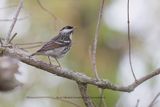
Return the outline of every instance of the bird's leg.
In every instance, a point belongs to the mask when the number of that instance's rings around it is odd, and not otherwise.
[[[61,66],[58,60],[57,59],[56,57],[55,59],[58,64],[58,66],[56,66],[61,68]],[[49,64],[52,65],[50,57],[48,55]]]
[[[49,56],[48,55],[49,64],[52,65],[51,61]]]
[[[56,57],[55,59],[58,64],[58,67],[62,68],[61,67],[61,66],[58,60],[57,59]]]

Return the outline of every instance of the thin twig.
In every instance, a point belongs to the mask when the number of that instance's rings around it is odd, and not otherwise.
[[[92,69],[96,78],[96,79],[100,80],[100,78],[98,74],[96,62],[96,57],[97,45],[99,33],[100,28],[100,24],[102,17],[103,14],[104,0],[101,0],[100,6],[99,9],[98,18],[96,28],[95,35],[92,47],[92,50],[90,50],[91,52],[89,53],[93,53],[91,55]],[[99,89],[101,99],[100,99],[99,103],[99,107],[101,107],[102,101],[104,105],[106,107],[106,103],[105,102],[103,98],[102,100],[102,98],[104,91],[103,89]]]
[[[107,106],[104,99],[104,89],[99,89],[100,94],[100,98],[99,105],[98,107],[101,107],[102,105],[103,102],[104,107],[108,107]]]
[[[91,50],[92,54],[91,54],[92,56],[91,61],[92,59],[91,63],[92,61],[92,68],[94,72],[96,78],[100,80],[99,76],[97,72],[96,58],[96,54],[97,46],[98,39],[100,26],[100,22],[102,17],[103,11],[104,0],[102,0],[102,3],[101,1],[99,12],[98,19],[96,27],[95,36],[92,47],[92,52]]]
[[[82,84],[84,83],[77,82],[79,90],[80,90],[80,93],[84,102],[86,106],[87,107],[95,107],[94,104],[90,98],[87,93],[87,84]]]
[[[130,28],[130,14],[129,9],[130,11],[130,5],[128,4],[130,4],[129,0],[127,0],[127,22],[128,28],[127,26],[128,30],[128,38],[129,52],[129,62],[132,74],[136,82],[136,79],[137,81],[133,68],[132,64],[132,60],[131,53],[132,55],[131,48],[131,41]]]
[[[26,49],[30,49],[39,47],[46,43],[47,42],[32,42],[28,43],[18,43],[14,45],[20,46],[24,46],[26,47],[22,47],[20,48]],[[28,45],[30,46],[25,46]]]
[[[15,19],[0,19],[0,21],[4,21],[8,22],[9,21],[13,21]],[[28,18],[28,16],[25,17],[16,19],[19,21],[22,21]]]
[[[20,0],[18,5],[17,8],[15,15],[13,19],[14,19],[11,25],[5,40],[6,45],[8,42],[9,42],[11,34],[15,25],[19,14],[21,9],[23,6],[23,4],[24,0]]]
[[[37,45],[33,46],[23,47],[20,47],[24,49],[29,49],[36,48],[41,46],[43,45]]]
[[[16,5],[8,5],[10,6],[0,7],[0,9],[6,9],[16,7]]]
[[[15,37],[17,34],[16,32],[11,38],[8,43],[12,43],[11,42]]]
[[[27,96],[28,99],[47,99],[58,100],[68,103],[77,107],[81,107],[79,105],[75,103],[65,99],[61,97],[54,97],[40,96],[35,97],[31,96]]]
[[[14,45],[34,45],[41,44],[41,45],[47,42],[30,42],[28,43],[17,43]]]
[[[138,107],[139,105],[140,100],[138,99],[136,103],[136,106],[134,107]]]
[[[60,20],[59,18],[57,18],[57,16],[52,13],[51,11],[48,10],[47,8],[46,8],[42,5],[42,3],[40,2],[40,0],[37,0],[37,2],[39,5],[42,8],[43,11],[47,12],[49,15],[51,15],[52,18],[53,18],[53,19],[56,23],[57,21],[60,22],[60,24],[62,24],[62,20]],[[57,24],[55,24],[56,26]],[[58,25],[59,25],[59,24]]]
[[[56,75],[62,77],[79,82],[87,84],[90,84],[98,87],[104,89],[109,89],[115,91],[129,92],[133,91],[136,87],[148,80],[160,74],[160,68],[155,70],[152,72],[138,79],[131,84],[126,86],[123,86],[114,84],[108,80],[100,79],[102,80],[97,80],[96,78],[92,78],[80,72],[86,72],[84,71],[78,71],[78,72],[71,70],[66,69],[62,67],[61,69],[57,69],[57,65],[51,65],[44,62],[36,59],[37,58],[31,57],[30,58],[30,53],[24,50],[17,47],[11,46],[8,47],[0,47],[0,51],[1,49],[3,52],[3,55],[6,55],[19,59],[19,61],[23,62],[27,64],[35,67],[45,71]],[[6,51],[3,51],[4,49]]]
[[[84,97],[80,96],[58,96],[54,97],[46,96],[27,96],[27,98],[45,98],[58,99],[82,99]],[[99,99],[99,97],[89,97],[92,99]]]
[[[148,107],[153,107],[156,101],[160,95],[160,91],[154,98],[151,102]]]
[[[43,10],[49,14],[55,19],[53,20],[57,20],[58,19],[52,12],[47,9],[41,4],[40,0],[37,0],[37,2],[42,9]]]

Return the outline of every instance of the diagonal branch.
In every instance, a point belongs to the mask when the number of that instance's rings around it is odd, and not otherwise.
[[[41,9],[50,15],[51,15],[51,16],[56,23],[55,25],[58,24],[59,26],[59,23],[62,24],[63,24],[63,21],[60,19],[50,11],[46,8],[44,7],[40,1],[41,0],[37,0],[37,2]],[[60,22],[58,23],[56,22]]]
[[[153,107],[156,101],[160,95],[160,91],[154,98],[151,102],[148,107]]]
[[[28,57],[30,56],[30,53],[27,52],[23,49],[16,48],[15,46],[10,46],[10,48],[8,47],[0,47],[0,55],[7,55],[15,58],[20,60],[20,61],[45,71],[56,75],[62,77],[78,82],[87,84],[91,84],[103,89],[110,89],[115,91],[130,92],[132,91],[138,86],[144,82],[150,79],[155,76],[159,75],[160,73],[160,68],[152,72],[151,73],[144,76],[139,79],[137,79],[137,81],[127,86],[124,86],[116,85],[107,80],[98,80],[94,78],[92,78],[82,73],[71,70],[65,69],[63,68],[58,70],[56,65],[51,65],[32,57]]]
[[[24,0],[20,0],[18,5],[17,8],[15,15],[13,19],[13,21],[11,25],[5,40],[6,45],[8,42],[9,42],[11,34],[15,25],[20,12],[20,11],[23,6],[23,4]]]
[[[11,38],[8,43],[12,43],[11,42],[15,37],[17,34],[16,32]]]
[[[44,7],[40,1],[41,0],[37,0],[37,2],[41,8],[42,9],[54,18],[54,20],[58,20],[58,18],[50,11]]]
[[[87,107],[95,107],[92,101],[88,95],[87,92],[87,84],[82,84],[84,83],[77,82],[79,90],[80,90],[80,93],[84,102],[86,106]]]

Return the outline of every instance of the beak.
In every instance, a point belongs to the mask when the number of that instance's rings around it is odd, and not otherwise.
[[[71,30],[72,33],[75,29],[75,28],[74,26]]]
[[[77,30],[77,27],[73,27],[72,31],[73,33],[76,28]]]
[[[73,26],[73,29],[77,29],[76,25],[74,28]]]

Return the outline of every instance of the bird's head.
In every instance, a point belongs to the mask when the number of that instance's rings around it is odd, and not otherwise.
[[[74,27],[72,26],[66,26],[64,27],[60,30],[61,35],[62,34],[69,34],[73,33],[74,29]]]

